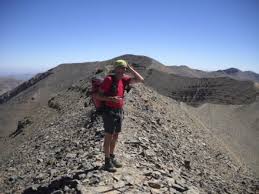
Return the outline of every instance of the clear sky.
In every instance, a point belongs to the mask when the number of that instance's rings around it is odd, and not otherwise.
[[[146,55],[155,59],[166,65],[184,65],[203,70],[214,70],[234,67],[244,70],[251,70],[259,73],[259,0],[0,0],[0,73],[20,73],[44,71],[61,63],[80,62],[106,60],[124,54]]]

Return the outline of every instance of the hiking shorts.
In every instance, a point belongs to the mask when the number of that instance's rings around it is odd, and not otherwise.
[[[110,134],[117,133],[121,132],[123,117],[124,119],[123,109],[107,109],[103,112],[102,116],[104,125],[104,130],[105,132]]]

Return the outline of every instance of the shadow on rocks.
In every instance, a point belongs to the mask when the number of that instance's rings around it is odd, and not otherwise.
[[[97,165],[96,167],[79,172],[76,173],[72,176],[66,175],[58,178],[54,180],[50,183],[46,185],[34,185],[26,189],[21,193],[24,194],[61,194],[65,193],[62,191],[73,191],[73,193],[79,194],[82,192],[78,190],[77,187],[80,183],[80,181],[78,180],[81,174],[86,174],[92,171],[98,170],[99,168]]]

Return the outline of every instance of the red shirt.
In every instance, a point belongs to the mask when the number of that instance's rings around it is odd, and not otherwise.
[[[112,96],[117,96],[121,97],[120,101],[117,103],[111,101],[107,101],[106,100],[105,105],[111,108],[117,109],[118,108],[122,108],[124,103],[123,97],[124,97],[125,86],[130,83],[131,77],[127,76],[123,76],[123,78],[118,81],[117,90],[117,94],[113,94]],[[112,83],[116,80],[112,80],[112,79],[116,79],[109,76],[107,76],[102,83],[100,87],[101,91],[104,92],[105,95],[110,96],[111,96],[110,91],[111,93],[111,89]]]

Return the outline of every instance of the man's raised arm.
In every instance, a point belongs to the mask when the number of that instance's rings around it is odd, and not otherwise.
[[[144,80],[144,78],[135,70],[134,70],[132,66],[128,65],[128,68],[130,71],[134,76],[134,78],[132,78],[130,82],[131,84],[134,83],[143,82]]]

